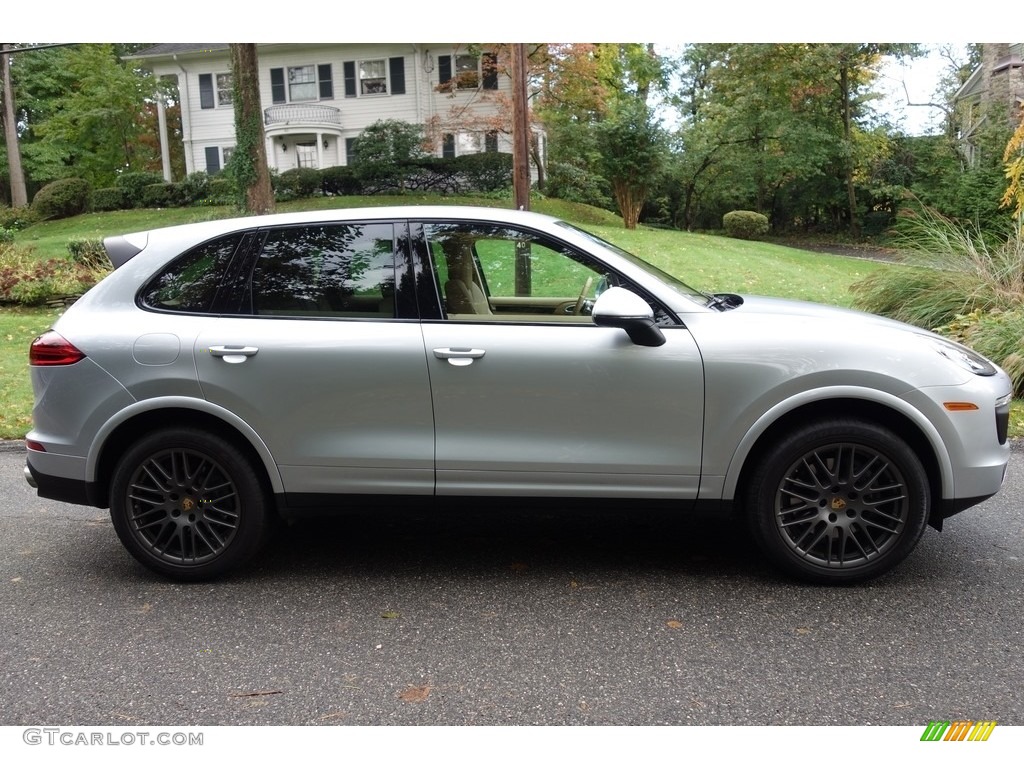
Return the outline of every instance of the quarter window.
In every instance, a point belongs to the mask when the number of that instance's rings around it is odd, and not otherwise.
[[[259,315],[370,318],[391,318],[395,316],[395,259],[393,226],[389,224],[364,224],[330,225],[326,224],[273,230],[269,232],[252,274],[251,302],[252,312]]]
[[[196,313],[211,312],[218,289],[224,281],[228,266],[243,237],[241,232],[205,243],[178,258],[146,284],[140,296],[141,304],[152,309]]]

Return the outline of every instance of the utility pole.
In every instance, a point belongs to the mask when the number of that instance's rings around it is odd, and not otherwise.
[[[513,148],[513,186],[516,209],[530,210],[530,175],[529,167],[530,133],[529,110],[527,100],[527,78],[528,64],[524,43],[513,43],[511,47],[511,59],[513,98],[512,136]]]
[[[513,43],[511,47],[511,68],[513,96],[512,103],[513,185],[515,206],[519,210],[530,210],[530,177],[529,164],[530,134],[529,113],[527,99],[527,60],[524,43]],[[531,244],[528,239],[516,241],[515,258],[515,296],[530,296],[532,292],[532,277]]]
[[[22,166],[15,108],[13,86],[10,71],[10,55],[13,51],[8,44],[0,44],[0,77],[2,77],[3,99],[3,121],[11,190],[11,208],[22,208],[28,205],[26,184]]]

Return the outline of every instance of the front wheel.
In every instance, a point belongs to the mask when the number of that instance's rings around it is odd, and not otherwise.
[[[914,549],[926,526],[930,502],[928,478],[919,458],[900,436],[878,425],[857,420],[834,420],[810,425],[789,434],[766,456],[754,472],[746,494],[745,505],[753,535],[766,556],[785,571],[805,580],[828,584],[849,584],[878,577],[902,561]]]
[[[218,576],[242,564],[257,552],[266,537],[271,516],[267,493],[250,461],[236,446],[220,437],[198,429],[182,428],[157,431],[138,441],[122,456],[111,479],[111,520],[122,543],[136,559],[151,570],[177,580],[194,581]]]

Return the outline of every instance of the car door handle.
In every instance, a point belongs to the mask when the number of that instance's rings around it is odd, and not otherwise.
[[[250,346],[239,346],[217,345],[209,347],[209,351],[212,356],[221,358],[227,363],[236,364],[244,362],[248,358],[256,355],[258,351],[258,347]]]
[[[474,359],[482,358],[485,354],[485,350],[477,349],[451,348],[437,348],[432,351],[437,359],[447,360],[451,365],[458,366],[467,366],[471,364]]]

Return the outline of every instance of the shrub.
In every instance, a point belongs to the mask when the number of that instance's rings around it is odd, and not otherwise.
[[[151,208],[158,208],[173,207],[179,204],[179,190],[176,185],[164,182],[144,186],[142,193],[142,207]]]
[[[127,207],[140,208],[144,206],[144,191],[147,186],[165,183],[162,175],[149,172],[129,172],[119,175],[114,186],[123,191]]]
[[[0,247],[0,302],[30,305],[40,304],[53,297],[82,293],[103,277],[102,273],[64,259],[52,259],[41,261],[33,256],[27,248]]]
[[[102,241],[97,239],[77,239],[68,242],[67,247],[72,262],[92,270],[106,271],[109,267],[110,262]]]
[[[54,181],[40,189],[33,199],[32,206],[40,218],[60,219],[84,213],[89,208],[91,188],[88,182],[79,178],[66,178]]]
[[[362,193],[362,185],[354,169],[349,166],[335,166],[321,170],[321,192],[326,195],[356,195]]]
[[[1006,370],[1012,381],[1015,395],[1019,397],[1024,395],[1024,310],[1014,309],[1004,311],[996,309],[989,312],[975,310],[969,313],[956,315],[951,322],[943,326],[935,328],[937,332],[971,347],[980,353],[993,360]]]
[[[210,179],[208,193],[207,197],[195,201],[195,203],[202,205],[229,205],[236,202],[236,192],[234,182],[229,178],[221,176]]]
[[[768,219],[765,215],[752,211],[738,210],[726,213],[723,217],[722,223],[727,236],[740,239],[755,239],[768,233],[770,228]]]
[[[959,224],[930,209],[901,211],[897,242],[910,266],[880,270],[852,287],[860,308],[927,328],[934,328],[952,323],[957,316],[977,311],[1010,310],[1018,308],[1024,300],[1024,234],[1018,226],[1005,233],[1001,240],[992,242],[977,229]]]
[[[119,210],[126,208],[126,201],[124,193],[121,189],[115,188],[103,188],[95,190],[92,195],[92,210],[101,212]]]
[[[39,216],[33,208],[27,207],[12,208],[7,206],[0,206],[0,228],[19,231],[35,223],[39,220]]]
[[[181,204],[188,205],[199,202],[209,196],[211,179],[205,171],[200,171],[187,175],[178,185],[180,193],[179,197]]]
[[[512,154],[506,153],[490,152],[460,156],[450,161],[453,168],[462,178],[463,183],[468,191],[491,192],[509,188],[512,184]]]
[[[13,244],[15,236],[15,230],[3,227],[0,227],[0,247]]]
[[[321,189],[321,175],[319,170],[310,168],[295,168],[283,172],[272,179],[276,200],[288,200],[311,197],[319,193]]]

